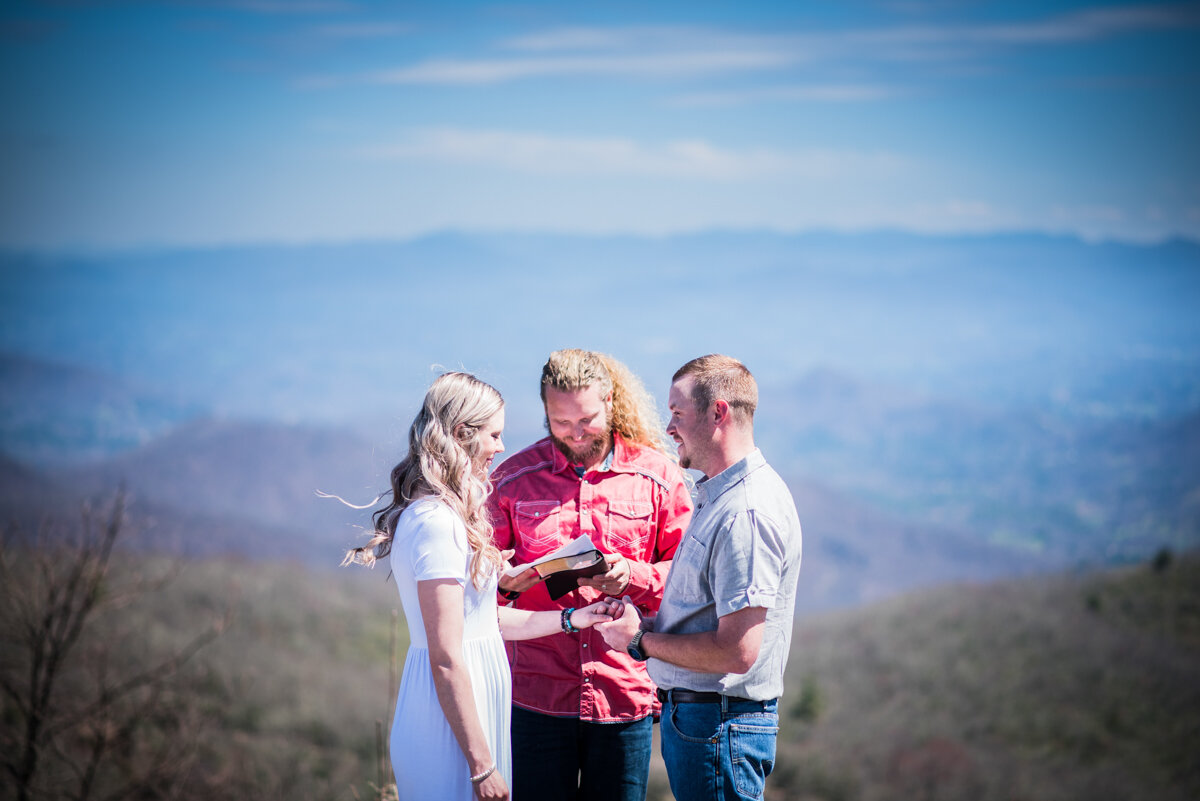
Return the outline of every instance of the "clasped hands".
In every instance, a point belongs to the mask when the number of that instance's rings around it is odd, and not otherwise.
[[[627,595],[622,599],[609,597],[579,609],[572,614],[572,626],[580,629],[594,626],[609,647],[624,652],[641,624],[641,614]]]

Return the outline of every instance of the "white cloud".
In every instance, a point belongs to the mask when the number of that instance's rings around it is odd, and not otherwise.
[[[666,43],[677,43],[686,42],[688,47],[697,47],[705,41],[712,42],[719,37],[721,47],[728,47],[730,36],[718,32],[690,26],[638,26],[586,27],[575,26],[548,30],[504,40],[500,45],[506,49],[540,52],[554,51],[615,50],[630,50],[648,47],[659,49]]]
[[[738,32],[689,26],[630,26],[597,28],[573,27],[549,30],[501,41],[501,48],[529,52],[586,52],[750,49],[777,51],[809,50],[831,56],[853,55],[849,50],[864,43],[929,46],[944,43],[1001,43],[1023,45],[1088,39],[1197,23],[1197,13],[1167,6],[1130,6],[1082,10],[1028,21],[978,24],[907,24],[878,28],[820,29],[768,33]],[[859,53],[867,57],[880,54]]]
[[[871,101],[902,95],[902,90],[881,85],[853,84],[812,84],[801,85],[763,87],[737,91],[692,93],[678,96],[671,101],[673,105],[689,107],[712,107],[738,105],[750,103],[787,101],[843,103]]]
[[[555,76],[671,76],[778,68],[796,61],[796,56],[777,52],[746,50],[724,50],[720,51],[689,51],[669,53],[643,53],[535,58],[477,60],[431,60],[409,67],[366,74],[360,79],[369,83],[396,84],[490,84],[532,77]]]
[[[803,33],[789,32],[775,33],[743,32],[689,25],[650,26],[574,27],[553,29],[504,40],[498,44],[502,49],[526,52],[551,53],[556,51],[574,53],[589,52],[628,53],[648,51],[658,53],[724,51],[748,51],[771,52],[797,59],[803,50],[833,32],[815,32]]]
[[[354,80],[378,83],[446,85],[488,84],[532,78],[558,76],[621,76],[653,78],[778,69],[818,61],[857,63],[971,59],[987,48],[1052,45],[1148,31],[1200,26],[1200,13],[1187,7],[1134,5],[1119,7],[1089,9],[1021,22],[956,25],[904,25],[883,28],[838,30],[809,30],[778,33],[742,33],[683,26],[574,27],[555,29],[500,41],[497,48],[524,54],[518,57],[433,59],[402,67],[365,74]],[[344,81],[320,77],[306,83],[320,85]]]
[[[834,149],[776,150],[762,148],[739,150],[721,148],[701,140],[678,140],[659,145],[647,145],[628,138],[570,137],[507,131],[479,131],[445,128],[414,131],[399,141],[362,150],[364,156],[377,159],[433,161],[543,175],[648,176],[725,181],[736,181],[802,177],[828,179],[859,175],[882,176],[896,173],[907,167],[904,159],[890,153],[866,153]]]

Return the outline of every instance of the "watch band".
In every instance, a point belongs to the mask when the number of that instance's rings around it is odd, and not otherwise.
[[[641,643],[645,630],[639,629],[632,638],[627,647],[627,653],[634,659],[640,661],[646,661],[647,657],[641,647]]]

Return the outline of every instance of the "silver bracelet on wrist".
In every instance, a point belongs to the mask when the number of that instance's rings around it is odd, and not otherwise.
[[[474,776],[469,777],[470,783],[477,784],[483,781],[491,775],[498,768],[494,762],[491,766],[482,772]]]

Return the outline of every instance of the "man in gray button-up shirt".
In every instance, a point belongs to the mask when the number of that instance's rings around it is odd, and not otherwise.
[[[689,362],[675,373],[669,396],[671,421],[666,430],[676,443],[682,466],[702,471],[693,518],[673,560],[658,617],[650,626],[640,622],[635,608],[627,603],[623,617],[598,627],[610,647],[627,650],[635,659],[648,659],[647,668],[664,698],[662,752],[675,797],[761,798],[766,775],[773,768],[778,698],[783,692],[783,676],[790,645],[795,594],[801,559],[801,529],[790,491],[753,444],[753,416],[757,403],[757,386],[749,371],[736,359],[712,354]]]

